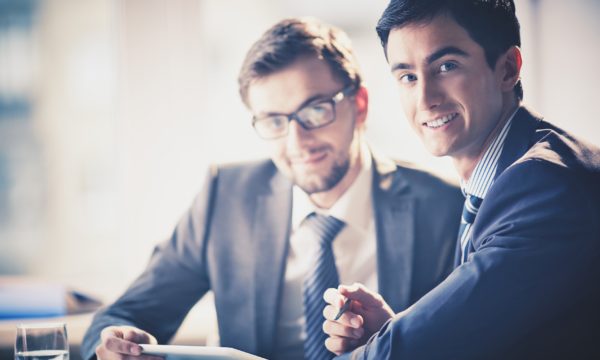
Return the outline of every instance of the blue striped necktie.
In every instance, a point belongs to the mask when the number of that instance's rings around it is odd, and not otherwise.
[[[463,208],[458,237],[458,247],[460,259],[456,265],[459,265],[465,262],[469,253],[469,247],[471,243],[471,226],[475,220],[478,211],[483,199],[473,195],[467,194]]]
[[[324,343],[327,337],[321,328],[324,320],[322,312],[326,304],[322,297],[327,288],[336,288],[339,284],[339,279],[332,247],[332,242],[345,224],[334,217],[312,213],[301,224],[312,231],[319,243],[318,250],[303,282],[303,303],[304,307],[306,339],[304,343],[304,358],[311,360],[331,359],[335,355],[327,350]]]

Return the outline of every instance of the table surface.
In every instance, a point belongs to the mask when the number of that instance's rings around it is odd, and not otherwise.
[[[89,314],[73,315],[62,317],[28,319],[12,320],[0,320],[0,359],[12,359],[14,355],[14,343],[16,335],[16,327],[20,324],[48,322],[65,322],[67,326],[67,334],[70,346],[70,359],[75,360],[80,359],[79,352],[80,345],[86,330],[91,322],[93,315],[90,312]]]
[[[73,315],[62,317],[28,319],[14,320],[0,320],[0,360],[9,359],[14,359],[14,343],[16,335],[16,328],[18,324],[49,322],[65,322],[67,326],[67,332],[70,348],[70,360],[80,360],[80,346],[84,335],[91,322],[93,317],[92,312],[87,314]],[[205,345],[208,337],[210,345],[218,345],[213,341],[218,341],[216,319],[216,315],[212,299],[204,299],[191,310],[171,343],[182,345]]]

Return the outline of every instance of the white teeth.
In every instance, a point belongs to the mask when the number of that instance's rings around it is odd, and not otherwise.
[[[459,114],[456,113],[452,113],[454,114],[447,115],[442,117],[425,123],[426,126],[432,128],[437,128],[442,126],[447,123],[453,119]]]

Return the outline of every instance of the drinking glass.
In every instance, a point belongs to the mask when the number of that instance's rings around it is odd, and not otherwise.
[[[17,332],[15,344],[15,360],[69,360],[69,348],[65,323],[39,323],[37,324],[22,324],[17,326]]]

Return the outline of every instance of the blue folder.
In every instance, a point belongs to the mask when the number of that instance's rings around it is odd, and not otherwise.
[[[33,283],[8,282],[6,283],[0,283],[0,319],[11,319],[28,318],[51,317],[64,316],[67,312],[66,290],[64,286],[55,284]]]

